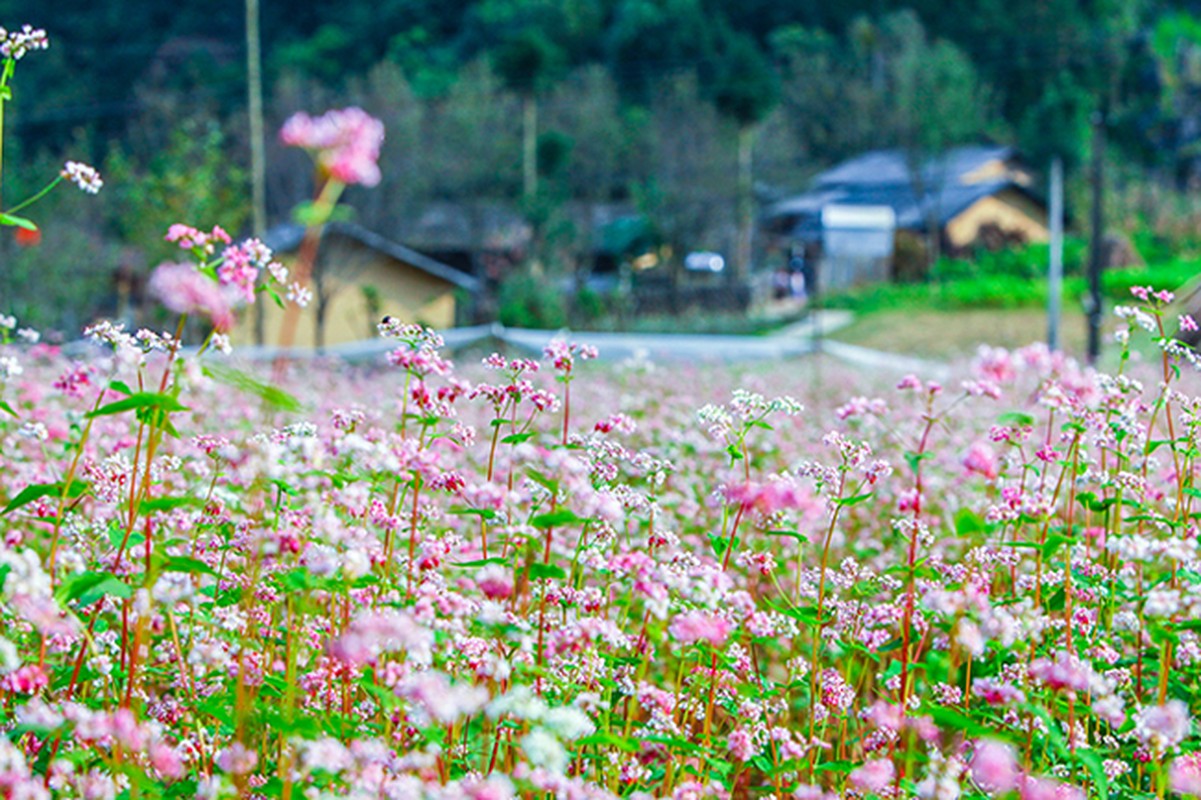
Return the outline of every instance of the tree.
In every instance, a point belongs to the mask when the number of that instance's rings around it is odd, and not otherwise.
[[[717,47],[723,22],[721,17],[708,14],[699,0],[620,0],[613,13],[612,21],[605,32],[605,62],[627,100],[644,105],[652,103],[662,81],[669,80],[696,69]]]
[[[681,74],[659,85],[647,116],[647,145],[633,193],[638,208],[652,222],[656,238],[673,253],[686,253],[690,250],[726,250],[728,244],[722,235],[733,223],[729,200],[736,192],[733,170],[729,169],[728,137],[716,108],[702,96],[696,74]]]
[[[775,70],[753,40],[744,34],[728,33],[714,62],[712,81],[707,82],[715,107],[737,126],[737,206],[738,236],[731,280],[745,278],[750,273],[754,216],[753,201],[753,145],[757,127],[779,101],[779,85]]]
[[[113,198],[111,223],[125,241],[139,245],[151,261],[170,259],[177,249],[162,240],[170,224],[181,222],[206,227],[216,224],[233,233],[240,231],[250,216],[246,170],[228,158],[225,133],[215,119],[201,117],[185,120],[174,129],[164,150],[147,153],[132,153],[120,148],[115,148],[105,162],[106,188]]]
[[[925,212],[927,233],[926,254],[928,266],[938,259],[940,248],[940,200],[947,175],[938,173],[939,156],[953,146],[981,138],[990,131],[992,119],[989,89],[980,79],[966,54],[949,41],[930,38],[916,15],[910,11],[900,11],[883,18],[879,24],[880,44],[884,56],[887,87],[885,118],[892,143],[904,153],[914,197]]]
[[[852,31],[852,44],[825,31],[789,25],[774,32],[771,39],[772,49],[781,69],[781,109],[785,124],[791,132],[797,147],[795,158],[799,165],[828,164],[847,158],[879,144],[882,79],[879,91],[873,90],[871,75],[876,69],[874,49],[869,42],[856,40]],[[863,20],[859,31],[874,35],[875,27]]]
[[[523,29],[496,47],[493,53],[493,66],[506,87],[522,98],[522,131],[523,196],[528,202],[536,197],[538,188],[537,150],[538,126],[538,95],[562,69],[564,57],[560,48],[543,33],[534,29]]]

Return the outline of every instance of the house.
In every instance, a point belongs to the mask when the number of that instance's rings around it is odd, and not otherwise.
[[[767,247],[786,253],[804,252],[806,257],[816,257],[820,251],[823,209],[832,206],[846,207],[863,206],[892,208],[895,216],[896,243],[892,276],[913,278],[925,265],[930,232],[937,231],[939,252],[955,255],[966,253],[979,246],[997,247],[1005,244],[1046,241],[1049,236],[1048,214],[1043,200],[1032,191],[1032,176],[1013,147],[980,145],[955,148],[926,161],[915,171],[905,153],[899,150],[876,150],[853,158],[819,174],[807,192],[775,202],[763,216]]]
[[[386,314],[408,322],[419,322],[435,328],[447,328],[468,320],[481,283],[475,278],[355,224],[334,221],[324,227],[317,260],[309,285],[315,297],[302,312],[293,346],[318,347],[374,338],[378,321]],[[303,226],[291,223],[274,227],[263,240],[291,270],[305,234]],[[273,301],[262,303],[264,343],[277,344],[284,312]],[[250,343],[256,342],[254,314],[246,314],[234,331],[235,342]]]

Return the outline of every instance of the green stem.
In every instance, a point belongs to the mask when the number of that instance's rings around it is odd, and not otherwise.
[[[59,184],[64,179],[61,174],[56,176],[53,180],[37,193],[4,212],[7,214],[11,214],[21,210],[33,204],[45,196]],[[0,124],[2,124],[2,113],[0,113]],[[2,102],[0,102],[0,109],[2,109]]]
[[[3,139],[4,117],[4,108],[5,98],[7,91],[7,80],[0,80],[0,177],[2,177],[3,159]],[[0,192],[2,192],[2,181],[0,181]],[[7,73],[7,62],[5,72]]]
[[[7,58],[3,64],[3,69],[0,73],[0,176],[2,176],[3,158],[4,103],[12,95],[8,84],[14,69],[15,61],[11,58]],[[2,194],[2,181],[0,181],[0,194]]]

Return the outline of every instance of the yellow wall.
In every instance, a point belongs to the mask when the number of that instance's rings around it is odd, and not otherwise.
[[[330,284],[336,288],[326,312],[325,327],[325,344],[329,346],[371,338],[380,317],[389,315],[406,322],[419,322],[437,328],[453,327],[455,323],[455,287],[413,267],[381,254],[375,254],[369,261],[346,271],[343,277],[334,272]],[[316,299],[301,311],[294,346],[315,347]],[[268,345],[277,345],[284,312],[269,298],[263,305],[265,312],[265,338]],[[245,309],[232,337],[235,344],[254,344],[253,309]],[[378,316],[369,311],[362,289],[365,285],[377,289],[380,303]]]
[[[1006,231],[1019,232],[1030,242],[1046,242],[1049,237],[1048,222],[1046,212],[1024,195],[1014,190],[1005,190],[995,195],[982,198],[955,217],[946,226],[946,238],[955,247],[966,247],[975,242],[983,225],[994,224]]]

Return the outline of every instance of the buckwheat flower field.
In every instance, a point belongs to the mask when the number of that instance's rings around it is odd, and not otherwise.
[[[1201,410],[1189,354],[1168,339],[1161,367],[1123,361],[1120,375],[1099,375],[1043,348],[986,351],[948,382],[850,373],[830,362],[792,362],[767,368],[618,366],[590,360],[591,349],[558,341],[539,360],[497,355],[453,365],[432,332],[388,320],[380,328],[396,345],[387,363],[365,368],[294,364],[277,383],[177,347],[173,337],[94,327],[95,352],[74,361],[24,335],[2,349],[0,604],[1,786],[6,797],[565,798],[652,797],[1142,797],[1201,793],[1201,764],[1194,727],[1201,660],[1195,483]],[[1151,296],[1124,315],[1159,334],[1164,299]]]
[[[174,333],[94,323],[68,355],[10,316],[0,316],[0,788],[3,798],[367,798],[451,800],[654,798],[1005,798],[1067,800],[1201,796],[1201,638],[1199,356],[1170,335],[1198,328],[1165,291],[1139,286],[1122,316],[1117,372],[1101,375],[1039,345],[1012,352],[986,348],[952,377],[866,375],[818,356],[756,367],[617,365],[565,338],[540,354],[448,354],[436,332],[387,318],[378,327],[393,349],[380,364],[238,363],[225,333],[256,295],[303,303],[320,236],[345,187],[378,183],[382,126],[357,108],[291,118],[282,137],[311,154],[319,181],[315,199],[297,211],[308,230],[292,275],[261,242],[176,223],[164,236],[184,253],[149,276],[149,291],[177,321]],[[36,221],[16,215],[65,180],[92,195],[105,183],[91,166],[72,161],[40,192],[0,213],[0,225],[38,232]],[[17,60],[49,45],[44,31],[0,29],[0,113]],[[189,319],[208,333],[198,349],[183,346]]]

